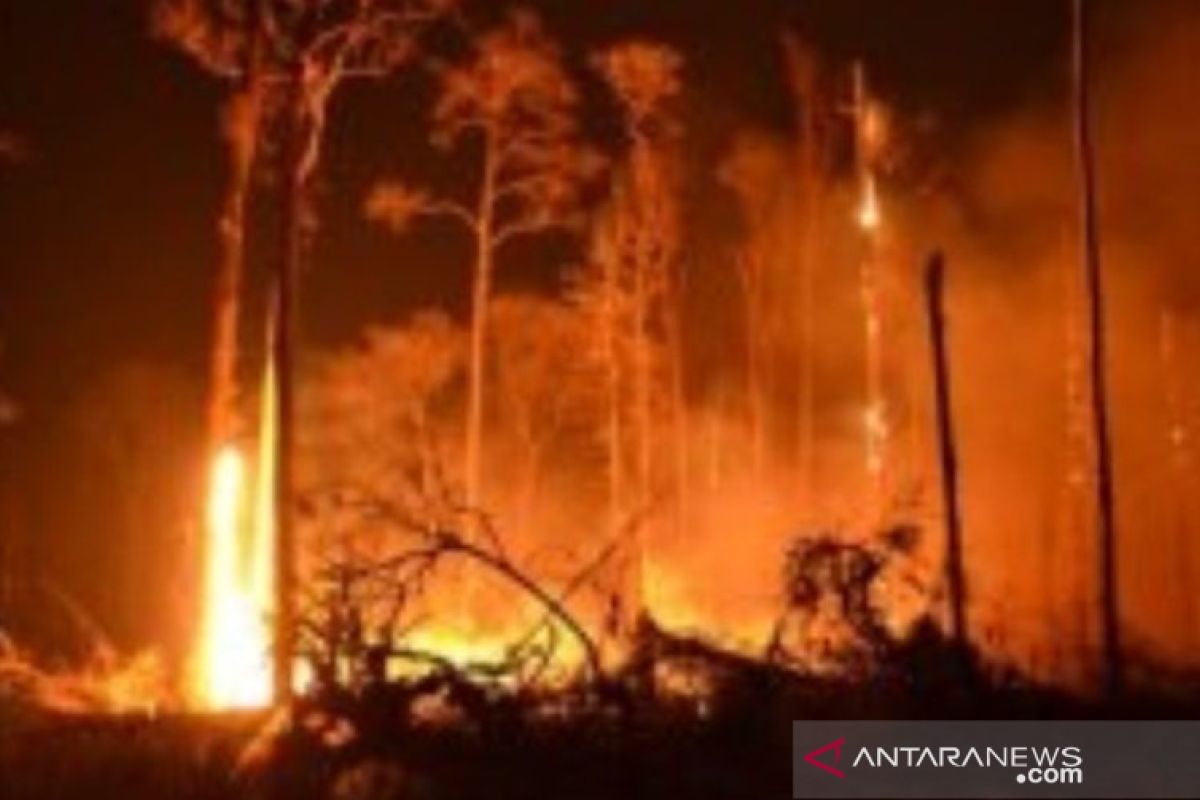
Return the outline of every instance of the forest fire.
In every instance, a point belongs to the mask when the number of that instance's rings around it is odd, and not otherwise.
[[[17,2],[0,31],[0,167],[0,800],[72,800],[81,795],[214,800],[709,799],[787,796],[788,754],[816,719],[1200,717],[1200,483],[1193,431],[1200,429],[1200,275],[1195,244],[1200,120],[1185,73],[1200,45],[1200,13],[1173,0],[1033,0],[1005,3],[749,0],[743,4],[576,0],[139,0],[113,14],[75,3],[82,26]],[[85,54],[95,78],[69,72]]]

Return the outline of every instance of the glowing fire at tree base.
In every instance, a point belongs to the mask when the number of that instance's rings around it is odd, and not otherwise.
[[[196,647],[194,698],[199,706],[211,709],[242,709],[266,707],[274,695],[271,656],[271,618],[274,606],[274,493],[276,430],[275,372],[269,365],[263,383],[261,425],[255,483],[251,488],[244,457],[235,445],[226,445],[215,456],[211,470],[206,525],[205,577],[200,638]]]
[[[229,445],[217,454],[212,469],[207,522],[207,553],[202,631],[198,647],[196,699],[206,708],[222,709],[263,707],[270,702],[272,694],[269,617],[272,603],[271,529],[248,523],[245,464],[239,450]]]

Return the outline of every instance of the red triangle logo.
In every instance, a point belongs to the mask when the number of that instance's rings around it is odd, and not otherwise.
[[[830,750],[834,752],[833,764],[837,764],[840,760],[841,750],[846,738],[843,737],[829,743],[805,755],[804,760],[811,765],[827,772],[839,778],[846,778],[845,773],[836,767],[822,761],[816,757]]]

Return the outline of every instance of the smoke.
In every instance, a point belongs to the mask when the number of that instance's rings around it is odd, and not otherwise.
[[[1094,542],[1085,297],[1064,55],[1052,102],[1021,110],[975,136],[954,168],[959,188],[926,211],[925,223],[950,254],[951,316],[957,420],[963,448],[967,535],[975,616],[1001,650],[1046,673],[1078,677],[1078,665],[1094,656],[1097,570]],[[1094,47],[1102,251],[1111,357],[1110,389],[1116,467],[1121,600],[1131,648],[1140,658],[1195,658],[1197,605],[1189,587],[1197,568],[1193,436],[1196,419],[1195,386],[1197,245],[1189,220],[1200,194],[1196,144],[1200,139],[1200,115],[1190,101],[1189,61],[1200,44],[1200,19],[1189,4],[1100,5]]]
[[[949,263],[949,316],[956,426],[961,457],[972,622],[977,639],[992,653],[1045,677],[1078,683],[1092,679],[1097,658],[1098,574],[1087,316],[1066,40],[1027,102],[973,130],[958,131],[953,146],[930,158],[919,126],[898,119],[896,150],[923,157],[898,164],[885,185],[888,387],[897,463],[889,513],[926,524],[925,554],[932,565],[941,561],[941,529],[921,269],[932,249],[944,249]],[[1200,249],[1191,219],[1200,197],[1200,111],[1191,99],[1200,22],[1193,3],[1094,4],[1093,65],[1113,443],[1115,454],[1121,608],[1131,658],[1177,664],[1194,662],[1200,641],[1200,607],[1191,588],[1200,570],[1200,505],[1196,503],[1197,348],[1200,344]],[[798,275],[805,208],[796,188],[798,146],[789,136],[754,132],[733,138],[729,151],[749,161],[748,180],[775,184],[727,207],[731,225],[691,235],[723,244],[700,249],[690,288],[693,352],[707,376],[694,394],[693,450],[714,450],[723,425],[735,450],[721,453],[739,479],[711,486],[685,545],[671,550],[672,588],[728,630],[747,631],[747,623],[770,599],[771,566],[788,537],[814,526],[863,536],[855,506],[862,498],[863,341],[856,268],[861,255],[852,225],[854,186],[846,179],[829,188],[822,213],[814,307],[818,488],[815,498],[803,498],[789,455],[796,439],[801,323]],[[771,297],[783,305],[774,336],[770,475],[755,475],[743,447],[747,437],[742,342],[748,324],[737,303],[736,257],[769,240]]]

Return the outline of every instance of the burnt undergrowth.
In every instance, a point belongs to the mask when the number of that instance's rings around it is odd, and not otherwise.
[[[625,667],[598,681],[549,689],[507,689],[446,668],[419,677],[301,698],[288,714],[177,716],[130,718],[28,715],[0,732],[0,798],[86,798],[288,798],[540,798],[755,798],[788,796],[791,725],[798,720],[865,718],[1147,718],[1195,716],[1200,707],[1197,676],[1171,675],[1173,691],[1133,692],[1111,703],[1034,684],[1015,671],[988,664],[975,653],[958,653],[934,624],[918,623],[868,674],[818,675],[719,648],[702,639],[671,634],[646,621]]]
[[[782,607],[774,632],[761,651],[732,650],[706,637],[667,630],[645,615],[630,636],[620,663],[561,682],[523,680],[530,660],[546,656],[528,651],[490,669],[470,669],[424,654],[422,668],[395,679],[388,661],[422,654],[355,645],[341,656],[361,659],[344,680],[325,679],[285,711],[266,714],[126,717],[53,714],[10,699],[0,701],[0,800],[113,797],[200,800],[207,798],[373,800],[481,798],[722,798],[788,797],[792,724],[802,720],[907,718],[1183,718],[1200,716],[1200,676],[1165,669],[1146,659],[1130,659],[1130,673],[1140,679],[1115,701],[1043,685],[973,649],[959,648],[930,614],[898,630],[887,624],[878,592],[910,554],[916,532],[897,528],[866,544],[849,544],[828,535],[794,541],[785,558]]]
[[[777,798],[788,796],[792,723],[839,718],[1039,718],[1190,717],[1200,713],[1200,678],[1140,663],[1141,687],[1118,700],[1104,700],[1041,685],[973,651],[961,652],[931,619],[920,619],[899,638],[888,635],[867,605],[854,610],[839,670],[808,670],[783,655],[780,641],[755,656],[722,648],[705,638],[670,632],[644,618],[621,665],[604,674],[552,687],[521,684],[439,663],[411,678],[330,685],[297,700],[286,713],[136,717],[57,715],[30,710],[6,716],[0,735],[0,799],[106,798],[304,800],[370,800],[495,798],[600,800],[614,798]],[[816,596],[857,586],[863,572],[834,570],[826,576],[857,577],[855,582],[814,584],[794,580],[791,614],[801,614]],[[849,550],[821,546],[817,551],[865,567]],[[852,594],[832,599],[843,611],[864,600]],[[812,550],[798,547],[793,566],[811,563]]]

